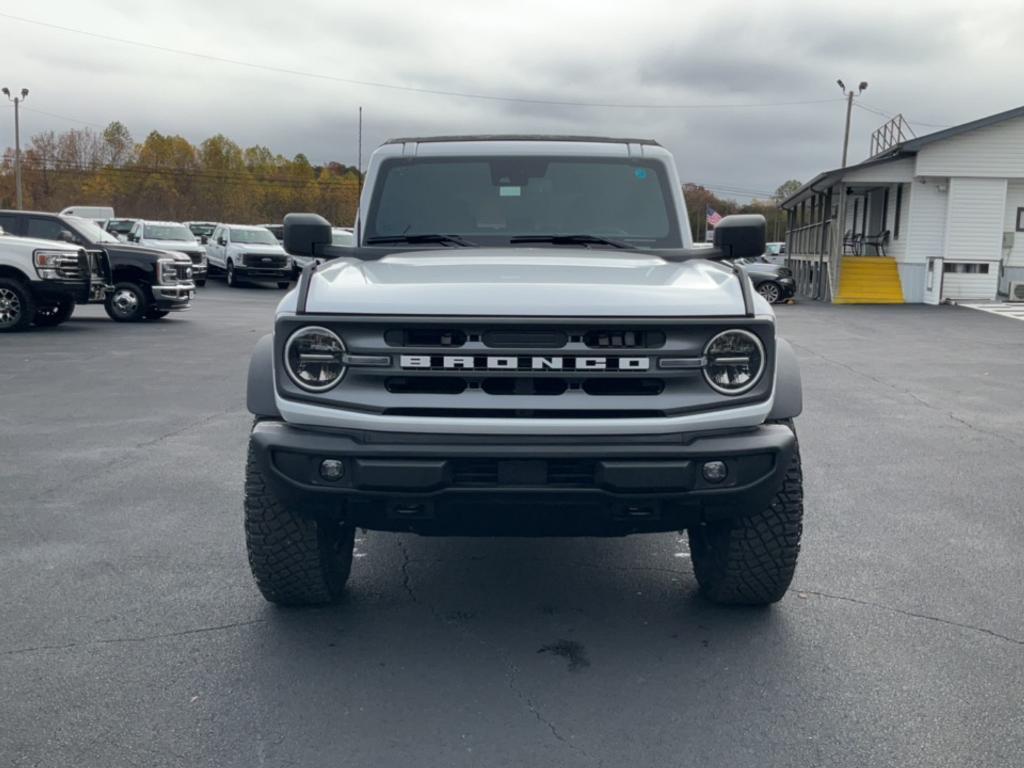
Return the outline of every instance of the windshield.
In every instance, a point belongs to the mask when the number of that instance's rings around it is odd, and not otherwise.
[[[71,216],[63,218],[82,236],[91,243],[119,243],[118,239],[92,221],[82,218]]]
[[[278,245],[278,241],[270,231],[263,228],[244,229],[238,228],[230,228],[230,238],[233,243]]]
[[[106,229],[108,232],[120,234],[127,234],[131,229],[134,224],[134,220],[109,220],[106,225]]]
[[[348,230],[336,228],[332,230],[332,245],[343,246],[350,246],[354,245],[354,233]]]
[[[215,224],[204,224],[194,223],[189,225],[189,229],[196,237],[205,236],[210,236],[213,232],[215,228]]]
[[[189,229],[179,224],[144,224],[143,239],[166,241],[195,242],[195,237]]]
[[[525,156],[521,157],[396,159],[382,162],[368,216],[367,239],[425,234],[454,234],[483,245],[508,244],[512,238],[525,236],[584,235],[612,238],[639,247],[682,247],[665,167],[658,162],[629,159]]]

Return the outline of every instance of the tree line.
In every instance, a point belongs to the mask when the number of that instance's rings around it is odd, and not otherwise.
[[[141,142],[136,142],[125,124],[115,120],[100,132],[87,127],[60,132],[48,131],[34,135],[22,154],[24,208],[54,212],[72,204],[113,206],[119,216],[176,220],[205,220],[250,223],[278,222],[291,211],[315,211],[337,225],[352,225],[357,208],[360,180],[358,168],[335,162],[315,166],[301,153],[289,159],[263,146],[243,148],[220,133],[194,145],[182,137],[153,131]],[[767,218],[769,240],[781,240],[786,230],[785,214],[776,205],[800,185],[794,180],[783,183],[770,200],[756,200],[743,204],[717,195],[705,187],[690,183],[683,185],[693,237],[700,241],[705,231],[705,217],[708,206],[724,216],[733,213],[760,213]],[[0,209],[15,205],[14,151],[8,148],[0,161]]]
[[[142,142],[136,142],[125,125],[115,120],[100,132],[87,127],[60,132],[48,131],[33,136],[22,152],[23,197],[25,209],[56,211],[73,204],[113,206],[119,216],[177,220],[207,220],[246,223],[278,222],[290,211],[315,211],[339,226],[352,225],[359,193],[359,169],[335,161],[315,166],[301,153],[290,159],[261,146],[243,148],[220,133],[194,145],[181,136],[151,132]],[[14,152],[8,148],[0,162],[0,207],[9,208],[15,204]]]

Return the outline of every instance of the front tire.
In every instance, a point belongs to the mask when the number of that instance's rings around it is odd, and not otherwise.
[[[267,601],[282,605],[317,605],[335,602],[341,597],[351,570],[355,528],[301,516],[294,508],[280,499],[269,489],[250,444],[246,469],[244,510],[246,542],[250,567],[258,588]]]
[[[288,281],[280,281],[276,284],[278,288],[283,290],[289,288],[291,283]]]
[[[72,315],[76,306],[75,300],[71,297],[65,297],[55,305],[37,307],[34,318],[34,324],[38,327],[53,327],[59,325],[69,319]]]
[[[105,310],[110,318],[118,322],[137,322],[144,319],[149,309],[149,303],[144,290],[140,285],[128,282],[116,283],[113,290],[107,297],[105,301]]]
[[[0,332],[11,332],[25,330],[30,326],[36,313],[35,304],[32,294],[22,282],[9,278],[0,278]]]
[[[226,283],[228,287],[238,287],[238,283],[233,263],[228,260],[226,267]]]
[[[764,605],[776,602],[783,597],[793,578],[800,548],[803,512],[803,495],[801,461],[797,444],[782,484],[767,508],[749,516],[703,524],[688,530],[691,558],[696,578],[704,596],[714,603],[732,605]]]
[[[200,280],[196,280],[194,284],[198,287],[204,287],[206,284],[206,279],[202,279]]]
[[[767,281],[757,286],[756,291],[770,304],[778,304],[782,297],[782,292],[781,287],[776,283],[771,281]]]

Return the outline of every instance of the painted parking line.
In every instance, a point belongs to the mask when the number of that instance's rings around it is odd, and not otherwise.
[[[1010,318],[1024,321],[1024,303],[1009,303],[1005,302],[999,303],[992,302],[988,303],[959,303],[959,306],[982,311]]]

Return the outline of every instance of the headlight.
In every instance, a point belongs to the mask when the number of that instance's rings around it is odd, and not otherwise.
[[[345,346],[341,339],[331,331],[322,327],[311,326],[300,329],[292,334],[285,347],[284,356],[286,369],[291,379],[301,388],[313,392],[323,392],[335,386],[344,376],[345,368],[342,362]]]
[[[62,275],[61,270],[68,267],[81,266],[77,255],[65,251],[41,249],[33,252],[33,262],[38,275],[42,279],[59,279]]]
[[[159,282],[165,284],[172,284],[178,282],[176,266],[174,260],[170,259],[161,259],[158,263],[158,270]]]
[[[704,376],[711,387],[722,394],[737,395],[747,391],[754,387],[763,373],[765,365],[765,357],[763,345],[758,337],[749,331],[735,329],[722,332],[713,337],[704,350],[705,359]]]

